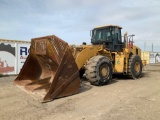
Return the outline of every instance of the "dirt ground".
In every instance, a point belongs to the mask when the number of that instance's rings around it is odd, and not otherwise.
[[[128,79],[120,78],[114,78],[112,82],[105,86],[99,87],[93,86],[86,82],[85,81],[81,84],[80,93],[72,96],[54,100],[54,101],[46,103],[40,103],[18,88],[13,84],[13,80],[14,80],[16,76],[4,77],[0,77],[0,120],[159,120],[160,118],[160,64],[154,64],[152,65],[148,65],[144,68],[143,77],[137,80]]]

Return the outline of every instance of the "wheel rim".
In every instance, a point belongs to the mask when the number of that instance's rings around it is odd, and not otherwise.
[[[134,66],[134,69],[136,73],[139,73],[140,71],[140,63],[138,62],[136,62]]]
[[[104,64],[100,67],[100,76],[104,78],[106,78],[109,74],[109,69],[108,65]]]

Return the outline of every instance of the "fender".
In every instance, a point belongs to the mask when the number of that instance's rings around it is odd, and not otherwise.
[[[77,55],[75,60],[79,70],[80,69],[82,68],[82,67],[87,61],[88,60],[92,57],[97,55],[100,50],[102,50],[101,46],[97,45],[93,46],[88,46],[86,47]]]

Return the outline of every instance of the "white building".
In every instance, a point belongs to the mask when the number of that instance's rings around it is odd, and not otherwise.
[[[29,53],[30,43],[31,42],[25,41],[8,40],[0,39],[0,74],[5,74],[3,75],[10,74],[18,74],[20,71]]]

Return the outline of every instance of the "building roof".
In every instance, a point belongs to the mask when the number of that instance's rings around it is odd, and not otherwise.
[[[14,40],[1,39],[0,38],[0,42],[4,42],[17,43],[30,43],[30,41],[26,41]]]

